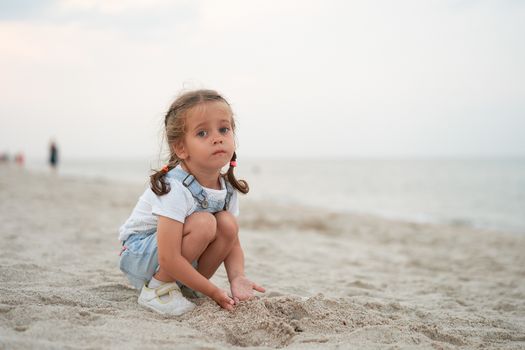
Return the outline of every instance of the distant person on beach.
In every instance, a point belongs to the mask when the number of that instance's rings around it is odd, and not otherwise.
[[[5,153],[1,153],[0,156],[0,161],[1,163],[5,163],[9,161],[9,155],[6,151]]]
[[[170,158],[165,166],[150,177],[150,186],[139,199],[129,218],[119,230],[119,238],[123,245],[120,261],[120,268],[127,276],[133,286],[141,291],[138,300],[139,304],[161,314],[180,315],[193,309],[196,305],[184,297],[199,297],[203,294],[211,298],[226,310],[233,310],[235,305],[254,296],[254,291],[265,292],[264,288],[249,280],[244,273],[244,254],[238,238],[238,192],[245,194],[249,191],[247,181],[235,179],[234,170],[236,166],[235,123],[230,105],[220,94],[211,90],[197,90],[183,93],[173,103],[164,118],[165,135],[170,151]],[[223,262],[230,283],[231,297],[209,280]],[[229,164],[227,172],[223,175],[220,169]]]
[[[49,163],[52,169],[56,170],[58,163],[58,148],[55,142],[53,141],[51,141],[50,146],[49,159]]]
[[[25,162],[25,157],[23,153],[22,152],[18,152],[15,156],[15,163],[21,167],[23,167]]]

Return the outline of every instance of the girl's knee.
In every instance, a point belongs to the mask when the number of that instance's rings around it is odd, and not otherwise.
[[[217,221],[214,215],[210,213],[206,212],[195,212],[186,218],[185,224],[186,232],[192,232],[193,234],[197,233],[199,236],[208,241],[214,240],[216,236],[217,226]]]
[[[236,218],[228,211],[222,211],[215,215],[217,223],[217,234],[229,240],[233,240],[237,238],[238,230],[238,226]]]

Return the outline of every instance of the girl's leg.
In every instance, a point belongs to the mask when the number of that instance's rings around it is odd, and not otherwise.
[[[202,255],[205,250],[216,237],[217,227],[217,220],[213,214],[205,212],[195,212],[186,218],[183,228],[183,236],[182,241],[181,254],[191,263]],[[159,269],[154,276],[156,279],[165,282],[171,282],[173,280],[165,270],[159,265]]]
[[[214,215],[217,223],[215,240],[207,247],[199,258],[198,271],[200,273],[205,277],[209,279],[215,272],[228,255],[237,239],[238,233],[238,225],[235,217],[230,213],[226,211],[222,211]]]

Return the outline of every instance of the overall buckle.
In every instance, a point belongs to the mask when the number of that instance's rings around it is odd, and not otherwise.
[[[182,180],[182,184],[186,187],[189,187],[193,182],[195,179],[195,177],[193,175],[189,174]]]

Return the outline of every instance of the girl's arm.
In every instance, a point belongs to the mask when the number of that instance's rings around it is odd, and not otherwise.
[[[229,254],[226,258],[224,262],[225,268],[227,273],[228,279],[230,282],[239,276],[244,276],[244,254],[242,248],[240,244],[239,238],[237,238],[235,243]]]
[[[236,303],[250,299],[254,294],[253,290],[261,292],[265,292],[264,288],[248,279],[244,274],[244,254],[238,237],[230,253],[226,258],[224,262],[225,267],[231,287],[232,296]]]
[[[173,279],[179,281],[193,289],[199,291],[213,299],[220,305],[227,309],[232,309],[233,300],[229,298],[225,292],[217,287],[193,268],[193,267],[184,257],[181,252],[183,233],[183,224],[175,220],[163,216],[159,216],[157,230],[158,258],[161,269],[169,275]]]

